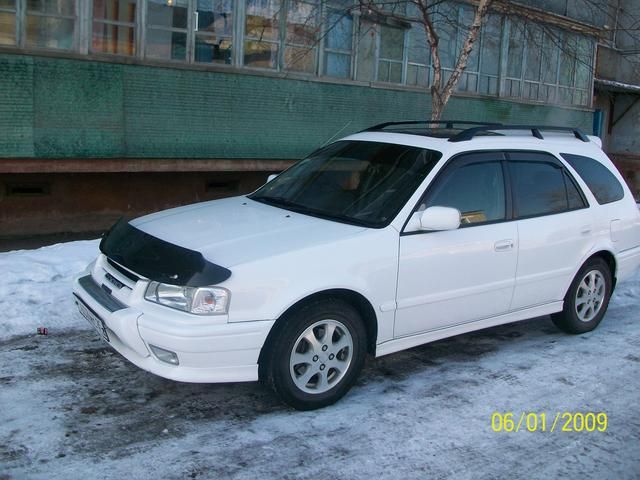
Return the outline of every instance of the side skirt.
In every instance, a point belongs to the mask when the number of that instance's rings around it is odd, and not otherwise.
[[[560,301],[524,309],[502,315],[433,330],[418,334],[399,338],[376,345],[376,357],[379,357],[445,338],[491,327],[503,324],[521,321],[541,316],[547,315],[561,311],[563,307],[563,301]]]

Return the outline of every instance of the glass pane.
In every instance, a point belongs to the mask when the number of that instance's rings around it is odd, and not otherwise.
[[[0,12],[0,45],[15,45],[16,41],[15,34],[16,23],[15,18],[15,14],[9,13]]]
[[[351,16],[338,11],[332,11],[327,15],[326,26],[325,47],[332,49],[348,50],[351,51],[352,47],[352,41],[353,21]]]
[[[55,1],[49,0],[27,0],[27,11],[31,11],[43,13],[63,15],[74,16],[75,14],[75,0],[59,0]]]
[[[147,23],[149,25],[187,29],[188,7],[188,0],[173,0],[169,2],[166,0],[148,0]]]
[[[277,69],[278,45],[273,43],[254,41],[246,41],[244,48],[244,63],[246,66]]]
[[[583,89],[588,89],[592,78],[594,50],[594,42],[587,37],[579,37],[577,43],[577,53],[576,72],[575,87]]]
[[[402,60],[404,44],[404,30],[383,25],[380,28],[380,57],[385,59]]]
[[[540,69],[542,38],[542,32],[540,28],[529,25],[528,24],[525,33],[527,41],[527,48],[525,72],[525,79],[535,81],[540,81]]]
[[[518,217],[525,217],[556,213],[567,210],[568,203],[562,170],[549,164],[544,163],[524,162],[510,162],[510,168],[514,194],[515,206]]]
[[[496,95],[498,88],[498,81],[497,77],[489,77],[482,75],[480,79],[480,86],[479,93],[491,95]]]
[[[376,31],[373,23],[365,20],[361,20],[360,25],[360,31],[358,45],[357,70],[357,80],[370,81],[374,80],[375,64],[375,47]]]
[[[560,63],[559,82],[561,85],[572,86],[574,79],[577,50],[576,39],[575,35],[563,34],[563,47],[560,52]]]
[[[296,0],[290,0],[287,15],[287,24],[286,41],[293,44],[311,46],[317,44],[318,30],[318,6],[316,5]]]
[[[439,34],[439,45],[442,68],[453,68],[457,57],[457,29],[458,21],[457,17],[458,13],[457,7],[451,4],[443,3],[438,6],[438,15],[434,17],[434,27]]]
[[[436,186],[426,203],[426,207],[437,206],[444,206],[456,208],[461,212],[461,224],[468,224],[501,220],[505,218],[505,192],[502,168],[499,162],[489,162],[468,165],[456,169]]]
[[[596,160],[591,158],[577,155],[561,153],[561,155],[577,172],[590,189],[599,204],[604,204],[618,201],[624,197],[624,190],[620,183],[616,178],[606,167]]]
[[[196,35],[195,42],[195,51],[194,53],[196,62],[213,63],[217,63],[232,64],[232,46],[230,38],[218,38],[214,36],[206,35]]]
[[[542,53],[542,81],[546,83],[557,84],[558,64],[558,58],[560,50],[559,42],[561,41],[557,32],[553,31],[554,32],[545,32]]]
[[[93,0],[93,19],[103,19],[107,20],[131,23],[135,23],[136,17],[136,0]]]
[[[461,5],[461,11],[460,19],[461,23],[458,27],[458,44],[461,48],[464,43],[469,32],[469,28],[473,22],[475,14],[475,9],[468,5]],[[481,46],[481,35],[484,35],[484,30],[490,27],[488,21],[483,27],[480,34],[477,38],[472,50],[467,61],[466,70],[469,71],[477,72],[479,67],[479,53]],[[459,54],[456,51],[456,56]]]
[[[500,41],[502,25],[501,18],[496,15],[489,15],[482,31],[482,52],[481,73],[492,75],[497,75],[499,70],[500,54]],[[475,47],[474,51],[479,51]]]
[[[313,214],[330,216],[335,219],[375,227],[385,226],[393,219],[436,164],[441,157],[441,153],[410,146],[364,141],[339,141],[314,152],[311,157],[299,162],[251,195],[253,200]]]
[[[274,40],[278,40],[278,28],[280,5],[280,0],[247,0],[246,13],[246,36],[258,39]]]
[[[208,1],[198,1],[196,6],[197,18],[197,31],[202,32],[209,32],[230,37],[233,29],[233,0],[212,0]]]
[[[407,85],[427,85],[427,76],[428,68],[412,65],[408,65],[407,72]]]
[[[316,49],[314,48],[309,49],[304,47],[300,48],[298,47],[286,46],[285,48],[284,57],[285,69],[293,71],[296,71],[308,73],[315,73],[316,57]]]
[[[73,46],[75,20],[49,17],[31,16],[27,15],[26,42],[27,46],[58,49],[71,49]]]
[[[522,74],[523,51],[524,47],[524,27],[522,23],[518,22],[512,22],[510,30],[508,50],[507,73],[507,77],[521,78]]]
[[[394,83],[401,83],[402,81],[402,65],[403,64],[394,62],[390,64],[389,75],[389,82]]]
[[[409,34],[408,62],[426,65],[429,63],[430,53],[429,46],[424,28],[420,25],[414,25]]]
[[[92,51],[97,52],[125,55],[135,55],[135,36],[134,27],[130,27],[106,24],[95,22],[93,24],[92,47]]]
[[[351,74],[350,70],[351,62],[351,55],[339,54],[340,53],[325,52],[325,66],[324,70],[326,75],[334,77],[345,78],[349,78]]]
[[[565,170],[564,175],[565,184],[567,192],[569,208],[572,209],[582,208],[587,206],[580,193],[579,189],[575,183],[569,176],[569,175]]]
[[[379,61],[378,64],[377,80],[381,82],[389,82],[389,76],[390,62],[386,61]]]
[[[186,60],[186,33],[168,31],[159,29],[149,28],[147,32],[146,56],[174,60]]]
[[[15,11],[15,0],[0,0],[0,8],[14,9]]]

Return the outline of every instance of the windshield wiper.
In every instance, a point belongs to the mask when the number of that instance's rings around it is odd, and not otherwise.
[[[375,226],[370,222],[339,214],[333,214],[325,211],[304,206],[291,201],[283,197],[263,195],[264,196],[253,196],[247,197],[253,200],[266,203],[274,206],[278,206],[295,212],[309,215],[324,219],[331,220],[358,226],[370,227]]]
[[[289,208],[293,210],[304,210],[305,207],[289,200],[283,197],[279,196],[259,195],[261,196],[250,196],[249,198],[253,200],[269,204],[276,206],[280,206]]]

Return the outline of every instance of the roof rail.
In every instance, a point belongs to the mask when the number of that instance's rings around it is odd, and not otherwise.
[[[449,120],[440,120],[436,121],[410,121],[388,122],[375,125],[362,131],[374,131],[381,130],[389,126],[412,125],[445,125],[444,128],[453,129],[453,125],[472,125],[490,127],[503,126],[499,123],[467,121]]]
[[[500,125],[499,128],[489,125],[485,125],[464,130],[448,139],[449,142],[458,142],[472,140],[477,134],[493,130],[526,130],[530,131],[531,135],[539,139],[545,139],[540,131],[547,131],[570,132],[578,139],[584,142],[588,142],[590,141],[583,131],[577,128],[554,126],[517,125]]]

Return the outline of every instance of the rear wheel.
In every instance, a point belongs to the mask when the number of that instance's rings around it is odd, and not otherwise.
[[[261,367],[263,380],[272,388],[284,402],[299,410],[311,410],[333,404],[347,392],[355,381],[363,365],[366,354],[366,331],[359,314],[350,304],[338,299],[328,299],[313,302],[298,309],[286,317],[281,319],[273,336],[265,347],[264,363]]]
[[[567,332],[576,334],[588,332],[596,328],[606,313],[612,289],[612,275],[608,265],[602,258],[596,257],[587,261],[579,271],[573,281],[564,299],[564,307],[562,312],[552,315],[553,322],[561,329]]]

